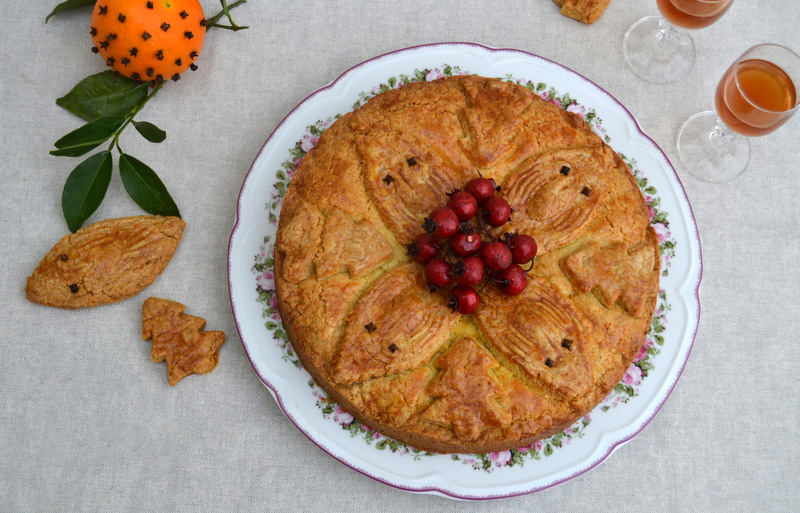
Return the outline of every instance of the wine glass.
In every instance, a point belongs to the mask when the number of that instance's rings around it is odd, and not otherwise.
[[[636,75],[650,82],[664,84],[675,82],[685,77],[695,65],[695,48],[693,39],[686,29],[697,29],[706,27],[717,21],[732,6],[733,0],[656,0],[661,16],[645,17],[633,24],[627,32],[623,43],[625,60]]]
[[[684,122],[678,133],[677,146],[680,159],[691,174],[705,181],[722,182],[732,180],[741,174],[747,166],[750,154],[750,144],[749,137],[766,135],[784,124],[800,108],[800,100],[797,93],[800,89],[800,56],[788,48],[774,44],[760,44],[749,49],[737,59],[725,73],[717,86],[715,97],[716,111],[706,111],[694,115]]]

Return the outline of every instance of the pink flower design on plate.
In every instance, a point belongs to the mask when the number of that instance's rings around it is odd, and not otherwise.
[[[623,378],[624,383],[629,385],[636,384],[640,384],[642,377],[642,372],[640,368],[634,364],[630,364],[632,365],[627,369]]]
[[[663,223],[653,223],[652,225],[657,235],[659,243],[663,243],[666,239],[666,238],[670,236],[670,232],[667,226]],[[652,214],[651,217],[652,219]]]
[[[444,77],[444,76],[438,68],[428,72],[425,77],[425,81],[429,81],[428,82],[439,79]]]
[[[303,136],[300,143],[300,149],[307,153],[317,144],[319,139],[317,136],[309,135],[308,134]]]
[[[334,420],[340,424],[344,425],[348,425],[354,420],[353,416],[346,412],[338,405],[334,408]]]
[[[566,111],[576,114],[582,117],[582,119],[585,115],[585,109],[584,107],[577,104],[578,103],[574,103],[569,105],[566,109]]]
[[[510,461],[512,456],[510,451],[508,449],[507,451],[497,452],[493,452],[489,454],[489,457],[494,463],[497,467],[501,467],[506,465]]]
[[[278,310],[277,299],[277,295],[273,294],[269,300],[269,305],[273,311],[270,313],[270,317],[274,320],[280,320],[280,314]]]
[[[272,271],[267,270],[257,277],[257,286],[262,290],[274,290],[274,275]],[[264,256],[263,253],[262,251],[262,256]]]
[[[648,337],[642,345],[637,355],[634,359],[634,362],[637,362],[646,358],[648,349],[652,348],[654,346],[654,342]]]

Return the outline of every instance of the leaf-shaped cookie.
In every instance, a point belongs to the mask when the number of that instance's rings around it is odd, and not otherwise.
[[[105,220],[85,227],[62,238],[49,252],[27,280],[26,293],[28,300],[48,306],[71,309],[94,306],[121,301],[138,293],[150,285],[165,268],[173,256],[180,242],[185,225],[184,221],[176,217],[146,216],[136,216],[124,218]]]

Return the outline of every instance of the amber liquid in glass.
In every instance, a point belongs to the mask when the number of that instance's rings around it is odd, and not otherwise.
[[[792,110],[797,104],[797,92],[791,79],[781,68],[770,62],[759,59],[752,59],[743,61],[731,67],[724,75],[718,86],[715,97],[716,110],[721,120],[732,130],[745,136],[760,136],[772,132],[789,119]]]
[[[697,29],[706,27],[717,21],[730,7],[734,0],[719,2],[705,2],[697,0],[657,0],[657,5],[663,17],[674,25],[688,29]]]

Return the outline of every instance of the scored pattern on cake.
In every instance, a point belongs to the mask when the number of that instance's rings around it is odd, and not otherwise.
[[[347,325],[332,367],[332,377],[337,383],[346,384],[365,381],[372,378],[391,375],[418,367],[428,362],[450,337],[458,318],[446,305],[441,296],[430,294],[416,266],[407,264],[381,276],[362,298],[347,318]]]
[[[454,141],[449,121],[438,134],[435,123],[425,120],[399,136],[388,136],[413,118],[408,111],[434,113],[430,99],[408,102],[406,94],[380,95],[345,121],[344,125],[331,127],[347,143],[343,152],[358,155],[363,182],[336,183],[337,188],[353,199],[347,212],[353,230],[364,223],[384,235],[395,252],[390,260],[377,259],[358,271],[336,264],[336,271],[319,264],[320,251],[285,240],[299,215],[306,215],[305,224],[321,231],[330,217],[337,214],[325,192],[316,193],[316,181],[308,178],[317,161],[314,149],[303,161],[292,183],[304,185],[288,191],[276,246],[277,288],[285,326],[308,370],[331,396],[366,423],[415,446],[432,450],[468,452],[516,447],[563,429],[604,397],[636,354],[655,304],[659,275],[658,241],[650,231],[615,226],[626,217],[617,210],[633,194],[639,207],[630,216],[646,215],[640,191],[624,165],[582,121],[523,89],[492,79],[463,77],[434,84],[434,96],[455,102],[439,108],[446,120],[460,119],[462,131]],[[367,312],[384,312],[395,322],[428,305],[378,292],[381,281],[406,265],[398,247],[418,230],[419,220],[444,191],[409,184],[429,183],[414,172],[432,176],[439,187],[459,186],[479,172],[497,180],[506,198],[530,198],[515,182],[532,184],[539,201],[514,212],[512,229],[532,222],[532,212],[540,217],[536,225],[552,223],[538,235],[549,241],[547,254],[539,258],[530,276],[555,295],[556,310],[574,311],[573,319],[547,323],[532,337],[524,327],[516,330],[516,345],[502,342],[512,332],[508,323],[493,332],[481,322],[462,318],[448,323],[435,315],[421,318],[407,335],[392,329],[386,344],[367,344],[370,322],[360,325]],[[588,291],[580,283],[593,281],[561,262],[597,237],[609,247],[619,243],[636,249],[630,254],[656,254],[656,259],[632,258],[641,275],[653,276],[643,294],[644,313],[627,300],[602,302],[602,283],[594,282]],[[443,408],[460,403],[454,387],[441,388],[444,356],[470,341],[493,363],[483,368],[504,393],[497,394],[478,430],[456,420],[462,408]],[[362,279],[347,296],[350,314],[323,321],[336,323],[323,343],[314,341],[314,334],[324,330],[308,321],[296,296],[308,280],[320,283],[340,278],[341,271]],[[381,136],[385,142],[411,141],[392,155],[380,160],[380,144],[367,139]],[[616,323],[610,340],[594,341],[590,328],[611,319]],[[380,414],[376,404],[406,409],[391,418]],[[542,209],[552,203],[575,203],[577,195],[585,206]],[[302,202],[313,202],[321,217],[303,214]],[[538,356],[557,344],[570,344],[540,362]],[[416,388],[391,387],[392,382],[403,383],[413,375]],[[530,318],[556,319],[545,307]],[[569,187],[551,185],[559,176],[569,180]],[[392,186],[407,185],[401,194],[390,194]],[[627,224],[646,227],[649,222],[633,219]],[[559,334],[572,330],[577,341]],[[422,333],[420,345],[413,341],[415,333]],[[595,306],[585,298],[599,295]],[[383,390],[382,399],[377,401],[374,391]],[[480,119],[491,120],[481,131]],[[331,139],[319,145],[330,150]],[[387,398],[397,392],[403,401]],[[561,171],[568,166],[573,179]],[[553,176],[556,160],[562,164]],[[413,359],[399,353],[414,352]],[[508,425],[497,419],[512,418]],[[450,421],[442,416],[450,410]],[[319,160],[327,158],[321,150]]]
[[[514,210],[521,214],[514,220],[519,232],[529,234],[536,239],[540,255],[575,240],[597,214],[599,206],[606,200],[610,186],[613,161],[610,148],[595,146],[556,151],[539,156],[528,163],[519,171],[513,172],[504,182],[505,196]]]

